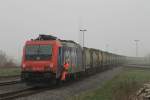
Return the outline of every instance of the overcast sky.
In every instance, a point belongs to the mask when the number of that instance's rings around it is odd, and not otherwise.
[[[107,50],[112,52],[129,56],[135,56],[135,44],[134,40],[136,39],[140,40],[139,45],[140,50],[138,55],[143,56],[150,53],[150,45],[149,47],[150,39],[150,0],[0,0],[0,49],[4,50],[10,56],[18,60],[21,58],[22,50],[25,41],[31,38],[35,37],[39,34],[53,34],[60,38],[72,40],[79,42],[81,41],[81,34],[78,30],[82,28],[88,29],[87,30],[85,37],[86,38],[85,43],[86,46],[104,50],[108,49]]]

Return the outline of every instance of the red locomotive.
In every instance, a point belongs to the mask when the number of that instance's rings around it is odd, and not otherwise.
[[[57,79],[62,80],[66,80],[66,77],[71,76],[72,74],[81,72],[83,68],[82,67],[82,50],[80,46],[76,43],[72,41],[61,40],[56,38],[56,37],[48,35],[38,35],[40,36],[36,39],[32,40],[26,42],[23,52],[22,67],[22,80],[27,81],[35,81],[48,80]],[[65,68],[68,67],[67,69]]]
[[[53,36],[47,35],[39,35],[39,37],[26,42],[26,43],[23,50],[22,67],[22,72],[21,77],[23,81],[28,82],[40,82],[47,81],[60,80],[64,80],[72,78],[76,79],[76,78],[80,77],[81,74],[87,75],[88,74],[92,74],[111,68],[109,67],[114,67],[123,64],[125,60],[125,57],[123,56],[118,55],[98,50],[95,49],[83,48],[78,44],[72,41],[62,40],[59,39]]]

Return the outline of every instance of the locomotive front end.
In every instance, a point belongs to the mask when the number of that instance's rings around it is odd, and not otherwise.
[[[41,39],[31,40],[26,42],[23,52],[22,65],[22,70],[21,77],[22,81],[29,82],[36,82],[51,81],[51,80],[56,78],[57,60],[57,53],[59,46],[59,42],[57,40],[51,39],[46,39],[46,40],[42,38],[43,39],[39,38]]]

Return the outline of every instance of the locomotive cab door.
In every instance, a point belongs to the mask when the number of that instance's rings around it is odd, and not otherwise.
[[[57,79],[60,78],[62,70],[63,70],[63,51],[62,47],[59,47],[58,52],[58,64],[56,76]]]

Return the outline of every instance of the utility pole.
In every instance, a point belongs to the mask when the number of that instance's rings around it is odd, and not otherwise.
[[[108,52],[109,50],[109,44],[106,44],[105,47],[106,50],[104,50]]]
[[[138,46],[138,42],[141,40],[134,40],[136,44],[136,57],[138,57],[138,48],[139,50]]]
[[[85,32],[88,30],[84,29],[81,29],[83,30],[79,30],[83,33],[83,46],[84,48],[85,36]]]

